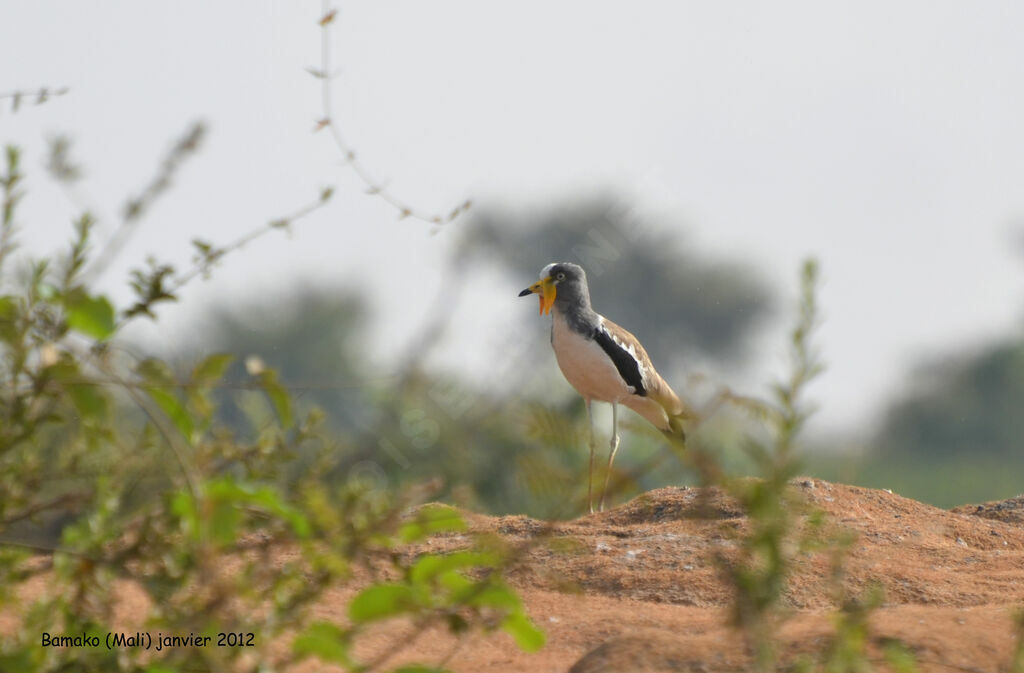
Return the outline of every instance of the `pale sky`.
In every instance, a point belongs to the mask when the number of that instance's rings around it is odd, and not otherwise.
[[[823,409],[816,426],[826,431],[859,428],[900,390],[911,367],[925,358],[965,352],[1001,335],[1020,333],[1024,311],[1024,258],[1019,247],[1024,195],[1024,5],[1013,2],[640,2],[364,2],[340,3],[332,57],[341,74],[334,86],[339,126],[370,169],[406,200],[427,211],[446,211],[466,198],[536,207],[580,193],[611,189],[658,213],[668,213],[699,251],[748,261],[790,299],[800,258],[816,254],[824,271],[822,345],[830,369],[813,391]],[[123,302],[127,265],[149,252],[186,266],[193,237],[225,242],[314,198],[322,185],[337,186],[331,207],[297,226],[294,237],[268,236],[225,263],[211,282],[194,285],[166,319],[176,320],[209,297],[271,290],[288,282],[357,283],[374,299],[380,369],[436,306],[440,262],[458,233],[459,221],[433,236],[422,222],[397,220],[391,206],[366,195],[325,134],[310,134],[319,111],[319,82],[303,70],[319,63],[319,2],[32,1],[0,4],[0,91],[67,86],[71,93],[42,107],[0,108],[0,141],[25,148],[30,192],[22,217],[26,247],[41,254],[63,245],[76,207],[41,171],[47,137],[67,133],[88,176],[78,191],[111,229],[125,197],[144,186],[172,141],[196,118],[208,122],[210,132],[203,152],[188,164],[103,283]],[[457,307],[457,328],[442,363],[453,364],[465,351],[478,369],[488,361],[486,349],[473,349],[474,335],[519,332],[547,350],[547,335],[533,302],[516,302],[515,292],[530,281],[484,273]],[[780,364],[784,335],[781,323],[766,335],[750,380],[762,380]],[[547,351],[537,366],[555,366]]]

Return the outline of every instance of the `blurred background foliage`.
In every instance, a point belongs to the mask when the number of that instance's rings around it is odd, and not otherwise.
[[[442,344],[454,310],[437,311],[407,339],[409,351],[380,362],[368,344],[376,315],[355,289],[306,286],[282,289],[273,296],[238,298],[208,306],[184,331],[190,335],[171,352],[152,355],[180,360],[182,369],[209,353],[226,352],[237,356],[225,379],[242,380],[248,362],[276,369],[302,412],[319,408],[336,443],[335,477],[340,479],[354,470],[393,486],[440,478],[440,496],[479,511],[565,518],[579,515],[585,487],[586,425],[583,403],[546,359],[548,345],[536,325],[528,324],[516,352],[492,353],[503,365],[482,377],[466,376],[467,372],[428,365],[429,355]],[[771,309],[771,295],[754,270],[739,263],[701,257],[681,240],[665,234],[666,223],[637,215],[617,199],[602,198],[556,204],[540,214],[515,213],[496,207],[478,207],[467,219],[443,275],[455,279],[476,267],[505,271],[510,283],[523,285],[553,258],[575,260],[585,265],[601,311],[626,325],[643,339],[661,371],[679,378],[693,371],[693,361],[740,367],[754,331]],[[677,461],[669,459],[664,443],[637,418],[627,418],[620,472],[625,485],[624,497],[668,483],[692,481],[692,475]],[[223,421],[242,434],[251,426],[252,391],[238,391],[227,385],[217,398]],[[599,422],[599,435],[607,439],[607,427]]]
[[[202,348],[176,356],[185,364],[208,352],[231,352],[238,356],[226,379],[244,377],[246,361],[255,358],[276,370],[302,410],[321,409],[336,445],[335,478],[354,471],[393,486],[439,479],[441,497],[478,511],[572,518],[581,511],[587,462],[585,416],[581,400],[559,376],[553,362],[535,357],[548,343],[528,328],[519,353],[504,353],[504,369],[492,378],[467,376],[465,371],[428,365],[429,355],[442,341],[454,311],[440,311],[408,339],[410,351],[383,363],[367,344],[377,316],[355,289],[308,286],[281,289],[277,295],[237,299],[209,307],[189,328]],[[480,206],[461,225],[460,240],[442,273],[452,279],[476,266],[503,272],[516,289],[553,258],[577,261],[586,267],[599,310],[638,334],[665,376],[697,406],[715,392],[702,368],[742,371],[749,345],[767,325],[779,298],[748,263],[709,257],[668,232],[669,226],[608,196],[554,204],[542,211]],[[968,356],[952,357],[911,370],[906,390],[893,396],[876,426],[845,436],[810,441],[803,453],[805,471],[817,477],[882,488],[941,506],[1008,497],[1021,491],[1018,475],[1023,473],[1024,348],[1020,341],[1007,340]],[[629,412],[618,471],[624,482],[620,500],[663,484],[694,482],[694,474],[665,455],[661,440]],[[743,471],[749,464],[736,439],[750,428],[741,416],[724,412],[700,429],[702,442],[719,450],[728,469]],[[222,418],[241,432],[250,425],[252,392],[221,389]],[[607,426],[598,419],[598,436],[606,438]]]
[[[607,195],[553,204],[545,209],[516,210],[484,207],[477,209],[466,226],[455,256],[459,261],[477,261],[512,272],[517,278],[532,279],[548,262],[569,260],[584,267],[598,310],[643,337],[645,347],[662,370],[672,370],[697,356],[734,364],[745,356],[752,334],[772,308],[772,294],[749,263],[703,256],[676,233],[679,224],[664,216],[660,219],[629,205],[628,200]]]
[[[949,353],[945,358],[932,357],[911,372],[905,390],[897,394],[888,404],[877,428],[866,428],[859,440],[864,448],[840,455],[811,455],[808,465],[822,476],[880,488],[890,488],[900,494],[944,507],[1009,497],[1024,492],[1024,416],[1024,337],[1002,339],[969,353]]]

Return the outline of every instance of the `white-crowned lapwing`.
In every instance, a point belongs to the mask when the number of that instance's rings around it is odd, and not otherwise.
[[[588,487],[588,508],[593,512],[593,476],[595,443],[591,405],[594,400],[612,403],[612,432],[608,465],[599,505],[602,511],[612,465],[619,443],[617,428],[617,408],[620,403],[630,408],[667,434],[683,439],[682,421],[687,417],[683,403],[654,368],[646,351],[634,335],[596,312],[592,309],[585,271],[580,266],[570,263],[553,263],[544,267],[537,282],[521,292],[519,296],[538,293],[541,315],[552,313],[551,342],[560,368],[567,380],[584,398],[590,429],[590,461]]]

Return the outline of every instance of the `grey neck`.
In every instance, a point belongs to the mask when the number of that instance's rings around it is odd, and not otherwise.
[[[571,285],[559,289],[551,311],[563,317],[572,330],[581,334],[589,335],[599,325],[599,315],[591,308],[589,293],[585,286],[581,287]]]

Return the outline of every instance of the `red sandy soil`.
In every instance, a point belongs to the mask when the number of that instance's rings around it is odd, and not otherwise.
[[[741,636],[727,624],[731,594],[715,558],[733,558],[737,533],[746,529],[746,519],[735,505],[713,490],[671,487],[652,491],[609,511],[551,525],[521,516],[489,517],[466,512],[472,533],[496,534],[522,554],[509,579],[523,597],[529,614],[547,633],[548,643],[539,653],[522,653],[505,633],[458,640],[437,628],[414,636],[410,624],[388,624],[362,637],[358,653],[367,658],[393,650],[388,668],[407,662],[438,663],[460,673],[511,671],[593,673],[713,672],[746,670],[749,664]],[[843,585],[848,595],[857,596],[877,582],[885,588],[885,602],[870,615],[868,642],[878,670],[886,670],[880,650],[888,640],[898,639],[915,654],[919,671],[1009,672],[1017,643],[1012,615],[1024,605],[1024,497],[947,511],[882,491],[801,478],[793,483],[809,502],[828,513],[828,532],[842,528],[857,534],[847,559]],[[779,632],[779,653],[783,663],[824,650],[834,629],[835,590],[828,553],[798,554],[795,572],[783,599],[789,613]],[[313,617],[343,623],[352,589],[329,591]],[[408,550],[410,554],[451,551],[471,544],[470,535],[445,534]],[[324,666],[308,660],[298,671],[324,671]],[[282,552],[281,563],[292,553]]]
[[[540,671],[586,673],[746,670],[748,662],[741,637],[727,623],[731,594],[713,557],[729,557],[746,522],[738,508],[716,492],[693,488],[663,488],[643,495],[617,508],[564,523],[548,524],[520,516],[490,517],[468,514],[473,532],[496,533],[511,544],[527,546],[523,563],[511,576],[533,619],[548,633],[548,644],[537,654],[520,653],[506,635],[478,639],[461,648],[446,664],[455,671]],[[809,502],[828,513],[833,533],[836,525],[857,534],[847,560],[844,589],[855,597],[877,582],[885,588],[885,602],[870,618],[870,650],[882,671],[881,644],[897,638],[915,653],[920,671],[1009,671],[1016,643],[1013,614],[1024,605],[1024,497],[946,511],[887,492],[803,478],[794,482]],[[828,554],[800,555],[784,602],[791,611],[780,631],[780,651],[783,662],[823,650],[834,630],[835,604]],[[394,661],[436,661],[449,654],[454,641],[439,631],[420,637]],[[437,536],[422,551],[443,551],[467,544],[464,536]],[[403,641],[399,633],[378,633],[366,649],[375,653]],[[529,541],[538,536],[551,536],[549,541],[530,546]]]

